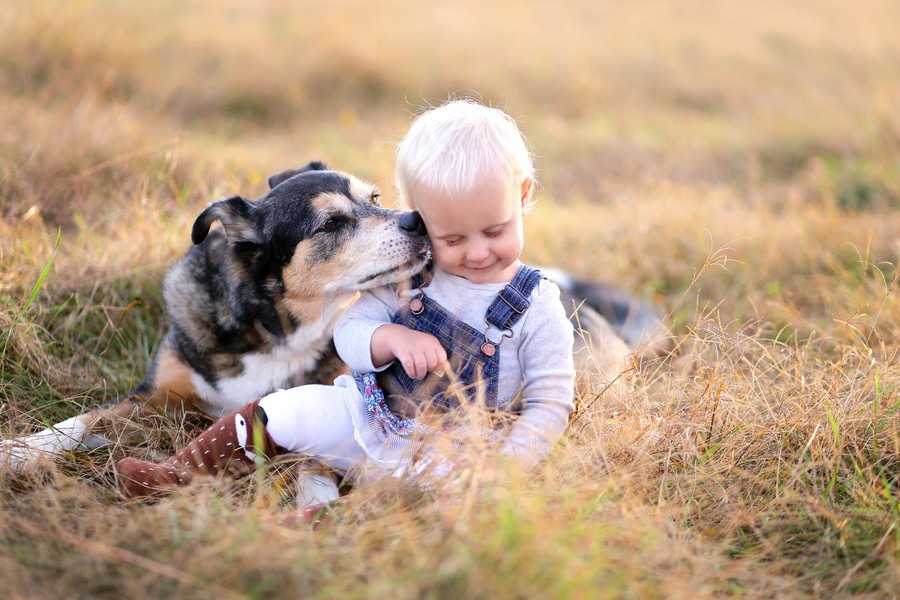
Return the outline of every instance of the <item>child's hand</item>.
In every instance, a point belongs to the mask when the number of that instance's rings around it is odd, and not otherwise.
[[[404,331],[394,336],[390,348],[395,357],[401,364],[408,375],[414,379],[423,379],[429,372],[446,369],[447,357],[446,352],[437,339],[432,335],[408,329],[403,326]]]
[[[447,369],[447,355],[437,338],[429,334],[413,330],[397,324],[387,324],[378,328],[372,338],[371,344],[373,363],[376,367],[395,359],[399,361],[408,375],[414,379],[422,379],[430,372]]]

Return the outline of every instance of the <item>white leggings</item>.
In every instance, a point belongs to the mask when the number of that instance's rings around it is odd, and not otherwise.
[[[306,385],[286,390],[281,390],[264,397],[259,404],[265,411],[268,417],[266,429],[274,442],[288,451],[313,457],[330,466],[345,471],[364,466],[367,456],[355,438],[353,422],[344,399],[345,389],[337,386],[317,385]]]
[[[312,457],[331,467],[350,473],[353,480],[375,480],[391,476],[396,477],[415,476],[427,487],[435,487],[435,482],[449,478],[455,467],[452,461],[430,454],[428,459],[420,460],[415,467],[403,460],[392,468],[380,465],[366,453],[354,435],[354,423],[345,400],[346,388],[341,386],[307,385],[279,391],[262,398],[259,404],[266,412],[268,419],[266,430],[275,443],[288,451]],[[322,475],[301,473],[297,493],[298,504],[312,505],[330,501],[338,497],[337,485],[332,478]]]

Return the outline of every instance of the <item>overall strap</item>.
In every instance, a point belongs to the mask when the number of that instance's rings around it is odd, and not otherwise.
[[[501,330],[509,330],[530,306],[529,296],[542,278],[542,273],[538,270],[522,265],[512,280],[501,291],[486,311],[485,319],[488,324]]]

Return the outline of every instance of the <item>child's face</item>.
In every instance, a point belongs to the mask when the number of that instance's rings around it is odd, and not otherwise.
[[[511,281],[520,265],[519,258],[524,245],[522,222],[524,201],[532,183],[526,179],[518,190],[511,190],[506,179],[498,176],[487,175],[482,177],[472,191],[464,197],[455,199],[442,192],[437,192],[426,189],[414,190],[413,202],[426,225],[436,266],[450,273],[467,279],[475,283],[498,283]]]

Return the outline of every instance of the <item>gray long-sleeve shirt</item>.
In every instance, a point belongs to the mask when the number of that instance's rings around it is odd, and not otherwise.
[[[520,396],[520,413],[501,452],[514,458],[525,468],[530,468],[545,458],[564,431],[570,414],[574,409],[573,328],[559,299],[559,288],[549,280],[542,280],[530,296],[531,305],[512,328],[512,337],[505,339],[500,347],[498,398],[500,409],[509,410],[514,399]],[[416,290],[405,292],[402,298],[396,286],[385,286],[365,293],[347,312],[337,326],[334,337],[338,353],[351,369],[361,372],[378,371],[372,363],[371,338],[377,328],[387,323]],[[505,284],[477,284],[436,269],[432,281],[424,290],[427,295],[461,320],[481,332],[485,329],[484,314]],[[490,335],[495,342],[499,337],[499,332],[493,331]]]

